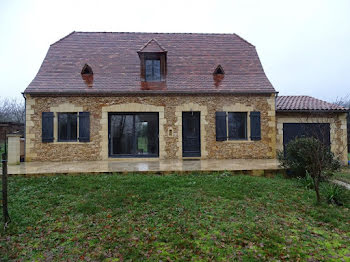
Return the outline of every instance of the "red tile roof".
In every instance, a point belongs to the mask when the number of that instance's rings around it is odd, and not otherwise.
[[[347,111],[348,109],[342,106],[340,106],[336,104],[329,103],[325,101],[317,99],[313,97],[307,96],[278,96],[276,99],[276,110],[281,112],[286,111],[290,111],[288,112],[295,111]]]
[[[264,72],[255,47],[235,34],[196,34],[174,33],[113,33],[91,32],[74,32],[51,45],[38,73],[24,93],[78,94],[141,93],[270,93],[276,92]],[[141,50],[167,50],[167,73],[165,87],[160,90],[148,90],[142,89],[142,84],[140,80],[140,59],[137,52]],[[82,78],[80,73],[85,64],[91,66],[94,73],[92,82],[89,86]],[[218,85],[213,76],[213,72],[220,63],[226,73]]]

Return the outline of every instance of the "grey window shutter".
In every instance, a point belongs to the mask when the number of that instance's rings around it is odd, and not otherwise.
[[[216,112],[216,141],[223,141],[227,140],[227,133],[226,116],[226,112]]]
[[[250,124],[251,132],[251,140],[261,140],[261,125],[260,116],[260,112],[255,111],[250,113],[250,120],[251,126]]]
[[[90,112],[80,112],[79,115],[79,141],[82,142],[89,142],[90,140]]]
[[[54,113],[52,112],[42,112],[42,142],[53,142],[53,125]]]

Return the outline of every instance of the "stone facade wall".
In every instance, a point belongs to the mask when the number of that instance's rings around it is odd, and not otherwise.
[[[321,114],[299,113],[282,113],[278,112],[276,115],[277,119],[277,150],[283,150],[283,123],[330,123],[330,131],[331,149],[334,154],[344,163],[342,164],[347,164],[348,159],[347,148],[347,132],[346,113],[335,113]]]
[[[275,95],[226,95],[166,95],[95,97],[90,96],[82,97],[63,97],[59,96],[53,97],[27,96],[26,101],[26,161],[61,161],[84,160],[108,160],[108,112],[141,112],[146,111],[159,113],[159,158],[166,159],[177,159],[182,158],[182,111],[200,111],[201,117],[201,158],[219,159],[252,158],[260,159],[276,157],[276,134]],[[55,139],[53,143],[41,143],[41,112],[77,112],[79,111],[90,111],[90,142],[86,143],[80,142],[57,142],[57,131],[54,132]],[[215,111],[227,111],[248,112],[248,126],[249,124],[249,111],[261,111],[261,133],[262,139],[258,141],[251,141],[248,134],[248,140],[242,141],[216,141],[215,126]],[[54,128],[57,129],[57,124],[54,119]]]

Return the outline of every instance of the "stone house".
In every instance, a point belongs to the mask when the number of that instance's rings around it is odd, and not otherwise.
[[[106,160],[131,158],[180,159],[192,158],[205,159],[232,159],[243,158],[254,159],[275,158],[277,149],[281,148],[281,125],[286,117],[295,118],[296,114],[303,114],[303,111],[285,114],[282,110],[276,112],[276,101],[277,93],[266,76],[254,46],[235,34],[178,34],[146,33],[99,33],[73,32],[50,46],[49,50],[36,76],[24,92],[26,100],[26,161]],[[340,107],[332,111],[331,119],[337,118],[337,128],[344,129],[342,115],[346,110]],[[341,135],[337,133],[335,141],[344,147]],[[335,132],[332,125],[330,132]]]

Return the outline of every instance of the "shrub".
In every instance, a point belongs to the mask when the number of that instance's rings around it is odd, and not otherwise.
[[[314,189],[314,183],[312,178],[308,172],[305,173],[307,174],[303,177],[298,177],[298,179],[300,183],[302,186],[303,187],[307,189]]]
[[[289,169],[287,175],[294,177],[305,177],[309,166],[312,161],[317,160],[321,161],[320,165],[326,167],[321,174],[322,178],[326,178],[332,176],[335,171],[339,169],[341,165],[339,160],[335,158],[334,154],[330,151],[328,147],[323,145],[320,141],[314,138],[297,138],[286,145],[286,152],[280,151],[278,152],[277,157],[282,166]]]
[[[324,145],[318,140],[312,137],[310,138],[297,138],[289,143],[286,147],[286,152],[283,153],[281,152],[278,153],[278,158],[280,162],[283,167],[289,169],[294,176],[304,177],[308,173],[311,177],[313,181],[313,187],[315,190],[317,198],[317,202],[320,202],[319,186],[320,182],[326,179],[330,176],[337,170],[340,168],[340,161],[336,159],[333,153],[331,152],[329,147]]]
[[[341,186],[336,184],[330,183],[324,183],[322,187],[323,194],[324,194],[328,203],[333,204],[340,205],[338,206],[343,205],[345,189]]]

